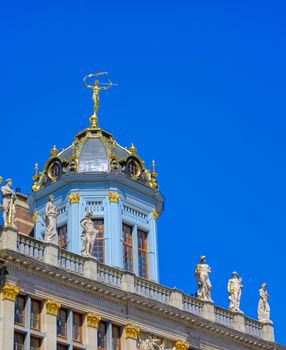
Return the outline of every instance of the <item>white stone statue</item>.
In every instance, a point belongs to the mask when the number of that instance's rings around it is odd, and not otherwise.
[[[243,285],[242,284],[242,278],[240,277],[239,276],[237,272],[232,272],[232,277],[228,282],[229,302],[230,300],[229,308],[230,310],[235,311],[240,311],[240,303]]]
[[[55,239],[57,232],[57,217],[59,214],[59,209],[55,206],[54,201],[54,196],[50,194],[45,210],[45,214],[44,219],[46,227],[45,234],[45,242],[54,243],[55,243]]]
[[[87,257],[92,256],[93,247],[95,242],[96,237],[99,232],[100,231],[96,229],[92,220],[93,215],[91,214],[93,213],[87,213],[85,217],[80,222],[81,226],[83,227],[83,231],[81,237],[83,241],[82,248],[81,250],[82,256]]]
[[[6,180],[6,185],[1,187],[1,191],[3,200],[3,217],[4,225],[5,227],[10,226],[17,228],[15,224],[16,209],[15,206],[16,195],[13,189],[12,188],[12,182],[11,178]]]
[[[266,288],[267,286],[266,282],[265,284],[264,282],[261,287],[261,289],[259,289],[260,299],[258,305],[258,318],[260,322],[266,322],[270,321],[270,307],[268,302],[269,296],[269,295]]]
[[[143,340],[139,340],[139,350],[151,350],[160,349],[160,344],[159,346],[160,340],[156,338],[152,338],[151,334],[149,337]]]
[[[197,295],[199,299],[212,302],[211,294],[212,286],[209,277],[211,270],[210,266],[206,263],[206,257],[201,255],[200,259],[201,263],[196,266],[195,274],[198,284],[198,290]]]

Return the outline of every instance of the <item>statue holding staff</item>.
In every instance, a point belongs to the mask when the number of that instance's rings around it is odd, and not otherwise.
[[[269,296],[269,295],[266,288],[267,286],[266,282],[265,284],[264,282],[261,287],[261,289],[259,289],[260,299],[258,305],[258,318],[260,322],[265,322],[270,321],[270,307],[268,302]]]
[[[210,266],[206,263],[206,258],[205,256],[201,256],[200,258],[200,262],[201,263],[196,266],[195,274],[198,284],[198,290],[197,295],[199,299],[212,302],[211,295],[212,286],[209,277],[211,270]]]
[[[17,228],[15,224],[15,219],[16,213],[15,202],[17,198],[15,193],[13,189],[12,188],[12,184],[13,184],[11,179],[7,179],[6,181],[6,185],[1,187],[1,191],[3,200],[3,217],[4,225],[5,227],[10,226]]]
[[[50,194],[45,210],[45,214],[44,219],[46,227],[45,234],[45,240],[46,242],[55,243],[55,239],[57,232],[57,217],[59,214],[59,209],[55,206],[54,201],[54,196]]]
[[[232,278],[228,280],[228,285],[229,299],[230,303],[229,305],[229,309],[233,311],[240,311],[240,302],[242,291],[243,286],[242,283],[242,278],[240,277],[239,276],[237,272],[233,272],[232,274]]]

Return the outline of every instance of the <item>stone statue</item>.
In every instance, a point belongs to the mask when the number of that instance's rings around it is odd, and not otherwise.
[[[239,276],[237,272],[233,272],[232,275],[232,277],[228,282],[229,302],[230,300],[229,308],[230,310],[235,311],[240,311],[240,302],[242,291],[243,286],[242,283],[242,278],[240,277]]]
[[[50,194],[45,210],[45,214],[44,219],[46,227],[45,234],[45,242],[55,243],[55,239],[57,232],[57,217],[59,214],[59,209],[55,206],[54,201],[54,196]]]
[[[260,322],[265,322],[270,321],[270,307],[268,302],[269,296],[269,295],[266,288],[267,286],[266,282],[265,284],[264,282],[261,287],[261,289],[259,289],[260,299],[258,305],[258,318]]]
[[[94,244],[96,237],[99,232],[100,231],[96,229],[92,220],[92,213],[87,213],[85,217],[80,222],[81,226],[83,227],[83,231],[81,237],[83,241],[82,249],[81,250],[82,256],[87,257],[92,256],[92,253]]]
[[[206,258],[205,256],[201,256],[200,258],[200,262],[201,263],[196,266],[195,274],[198,284],[198,290],[197,295],[199,299],[212,302],[211,295],[212,286],[209,277],[211,270],[210,266],[206,263]]]
[[[139,345],[139,350],[151,350],[160,349],[160,344],[159,346],[160,340],[155,338],[154,337],[153,339],[151,335],[149,337],[144,340],[139,340],[140,344]]]
[[[6,180],[6,185],[2,186],[1,190],[3,201],[3,217],[4,225],[5,227],[10,226],[17,228],[15,224],[16,209],[15,206],[16,195],[13,189],[12,188],[12,182],[11,178]]]

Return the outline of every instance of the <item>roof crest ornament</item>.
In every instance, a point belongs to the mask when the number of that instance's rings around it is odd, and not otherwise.
[[[104,90],[108,90],[113,86],[118,86],[118,84],[113,84],[111,80],[112,79],[108,79],[108,83],[100,82],[97,78],[94,82],[94,85],[89,85],[86,81],[92,77],[97,77],[103,75],[110,75],[106,72],[99,72],[94,74],[90,74],[84,77],[84,83],[87,88],[92,88],[93,92],[92,98],[94,103],[94,112],[92,116],[90,118],[91,128],[95,128],[98,127],[98,113],[100,101],[99,93]],[[103,86],[101,85],[106,85],[108,86]]]

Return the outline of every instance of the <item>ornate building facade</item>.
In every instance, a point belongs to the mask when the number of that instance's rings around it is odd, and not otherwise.
[[[112,135],[98,127],[99,93],[113,86],[111,82],[103,88],[97,79],[93,85],[85,85],[93,90],[94,112],[90,120],[90,126],[76,135],[72,144],[60,152],[54,147],[41,172],[35,165],[34,182],[29,198],[14,192],[10,180],[2,187],[4,222],[0,232],[0,282],[1,290],[0,313],[0,350],[155,350],[199,350],[259,349],[276,350],[286,348],[275,343],[273,324],[269,318],[268,295],[264,284],[260,290],[259,321],[249,318],[239,309],[241,290],[241,280],[235,271],[229,283],[230,309],[224,309],[215,305],[211,297],[210,267],[206,262],[206,257],[202,257],[196,269],[198,284],[197,298],[164,286],[159,283],[157,237],[157,221],[164,208],[164,198],[159,189],[154,161],[150,170],[146,167],[133,144],[129,149],[120,146]]]

